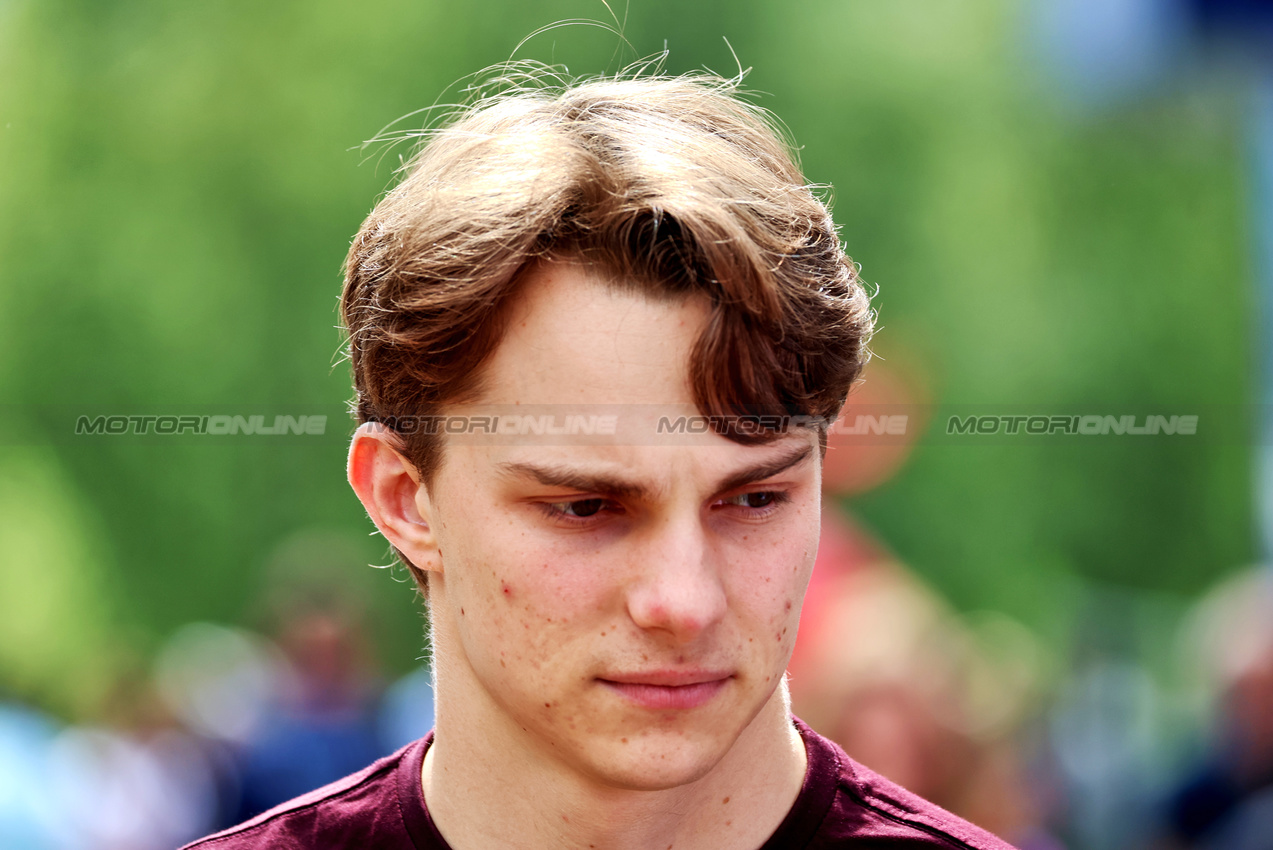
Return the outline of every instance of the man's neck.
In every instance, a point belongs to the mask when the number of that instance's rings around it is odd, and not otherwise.
[[[666,790],[649,791],[620,789],[598,783],[565,768],[559,762],[497,743],[470,724],[450,729],[444,713],[439,715],[439,729],[425,759],[422,774],[423,793],[433,821],[454,850],[484,850],[488,848],[630,848],[675,847],[679,850],[755,850],[775,831],[799,795],[808,762],[803,742],[791,722],[783,685],[777,690],[719,763],[698,780]]]

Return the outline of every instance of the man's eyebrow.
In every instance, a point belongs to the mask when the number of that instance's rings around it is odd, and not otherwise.
[[[639,500],[647,498],[648,490],[642,485],[611,474],[591,473],[566,467],[522,462],[499,463],[498,469],[503,475],[530,478],[545,486],[561,487],[608,496]]]
[[[499,472],[505,476],[530,478],[545,486],[561,487],[580,491],[633,500],[649,500],[651,491],[643,485],[609,473],[591,473],[563,466],[547,465],[525,462],[508,462],[497,465]],[[807,460],[812,455],[813,447],[805,445],[785,453],[776,458],[734,473],[716,487],[716,492],[724,492],[775,476]]]
[[[718,492],[724,492],[775,476],[807,460],[812,455],[813,449],[810,445],[803,445],[774,459],[741,471],[732,475],[721,483],[718,488]]]

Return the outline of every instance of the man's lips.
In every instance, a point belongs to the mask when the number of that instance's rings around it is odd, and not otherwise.
[[[734,676],[728,671],[698,671],[655,671],[627,674],[616,674],[597,678],[599,682],[626,698],[647,708],[656,709],[690,709],[705,704],[718,694]]]

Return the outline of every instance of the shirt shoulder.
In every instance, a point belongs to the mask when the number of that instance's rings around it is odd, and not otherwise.
[[[417,846],[410,837],[399,797],[400,774],[421,760],[426,741],[420,740],[356,773],[273,808],[239,825],[186,845],[182,850],[230,850],[265,847],[293,850],[347,846],[374,846],[378,848],[414,850]]]
[[[851,841],[858,847],[873,840],[892,848],[926,847],[965,850],[1015,850],[1009,844],[987,831],[933,804],[850,759],[840,747],[797,722],[809,753],[810,773],[807,781],[835,784],[825,813],[808,848],[812,850],[842,846]],[[815,769],[822,775],[815,778]]]

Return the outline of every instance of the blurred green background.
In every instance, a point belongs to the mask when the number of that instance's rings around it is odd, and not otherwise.
[[[186,621],[253,622],[276,574],[308,556],[345,567],[368,601],[386,672],[411,668],[423,647],[421,610],[401,572],[369,570],[389,559],[343,479],[345,421],[329,423],[334,439],[211,443],[88,439],[47,431],[46,410],[340,405],[350,394],[335,313],[344,251],[406,150],[359,149],[389,122],[432,103],[458,78],[506,58],[522,37],[553,20],[609,18],[600,0],[461,4],[414,0],[202,3],[0,0],[0,382],[7,426],[0,450],[0,691],[72,718],[94,714],[120,671],[142,664],[169,633]],[[607,72],[668,46],[667,70],[753,68],[746,83],[793,131],[810,181],[831,185],[846,247],[879,292],[879,354],[912,376],[935,405],[1159,406],[1225,410],[1239,420],[1251,395],[1252,307],[1239,89],[1224,73],[1193,75],[1109,107],[1078,105],[1058,91],[1035,54],[1028,7],[1016,2],[806,2],[636,0],[617,11],[631,49],[599,27],[560,28],[531,39],[517,56],[567,64],[573,73]],[[962,610],[1001,610],[1032,628],[1059,658],[1091,638],[1091,611],[1115,598],[1113,642],[1152,657],[1191,597],[1254,556],[1250,446],[1242,440],[1049,442],[964,446],[928,439],[897,477],[851,506],[910,566]]]

